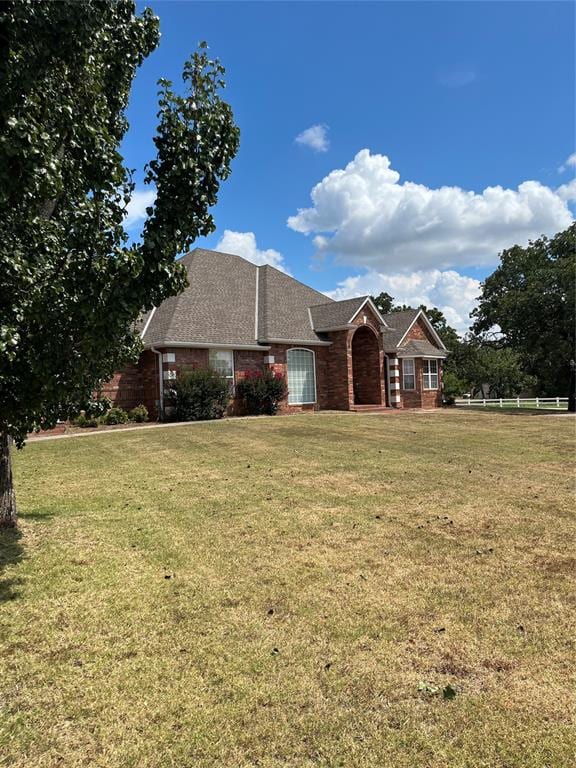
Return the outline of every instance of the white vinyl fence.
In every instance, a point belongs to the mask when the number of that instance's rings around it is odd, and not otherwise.
[[[481,399],[463,398],[455,400],[455,404],[459,406],[477,407],[524,408],[567,409],[568,398],[564,397],[538,398],[518,398],[485,398]]]

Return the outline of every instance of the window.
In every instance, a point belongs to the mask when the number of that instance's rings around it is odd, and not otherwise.
[[[315,365],[313,352],[305,349],[290,349],[287,353],[288,385],[289,394],[288,399],[288,404],[311,404],[316,402]]]
[[[404,359],[402,363],[403,373],[403,386],[404,390],[415,390],[415,368],[413,359]]]
[[[230,390],[232,391],[234,384],[234,355],[233,350],[227,350],[209,349],[209,364],[211,368],[219,373],[220,375],[228,380]]]
[[[423,360],[423,383],[424,389],[438,389],[438,361],[434,359],[429,360]]]

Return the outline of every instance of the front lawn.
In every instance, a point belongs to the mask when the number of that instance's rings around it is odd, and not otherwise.
[[[570,418],[456,412],[386,416],[314,415],[221,422],[32,443],[15,459],[23,535],[2,534],[0,569],[0,767],[181,768],[566,768],[575,762],[576,557],[573,482],[574,421]]]

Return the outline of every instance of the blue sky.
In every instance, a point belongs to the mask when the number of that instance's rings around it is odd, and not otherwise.
[[[149,3],[160,19],[162,38],[159,49],[143,64],[134,84],[129,111],[131,128],[123,147],[126,162],[141,183],[144,163],[153,156],[152,138],[156,122],[156,81],[161,75],[179,82],[182,63],[203,38],[227,67],[227,96],[241,130],[241,144],[230,179],[224,184],[214,213],[218,230],[199,245],[233,250],[253,260],[278,265],[301,280],[338,298],[386,289],[401,301],[437,304],[461,330],[478,292],[478,281],[495,268],[499,249],[544,233],[552,234],[569,224],[575,191],[574,100],[574,4],[563,2],[163,2]],[[141,222],[132,220],[131,233],[137,235]],[[132,209],[137,218],[139,193]],[[315,203],[309,196],[317,184]]]

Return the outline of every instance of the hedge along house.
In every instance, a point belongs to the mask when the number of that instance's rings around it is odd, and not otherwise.
[[[137,363],[126,367],[101,389],[116,405],[128,409],[143,402],[153,418],[167,416],[166,395],[171,383],[185,368],[212,367],[230,380],[232,394],[235,383],[249,372],[261,371],[266,367],[287,377],[288,394],[279,411],[283,412],[330,409],[341,410],[378,410],[388,408],[432,408],[441,405],[442,362],[447,351],[424,313],[418,309],[382,316],[368,295],[336,302],[269,265],[257,266],[235,255],[196,249],[181,259],[188,272],[189,287],[177,297],[170,298],[141,318],[140,331],[144,349]],[[231,412],[241,413],[241,405],[232,397]]]

